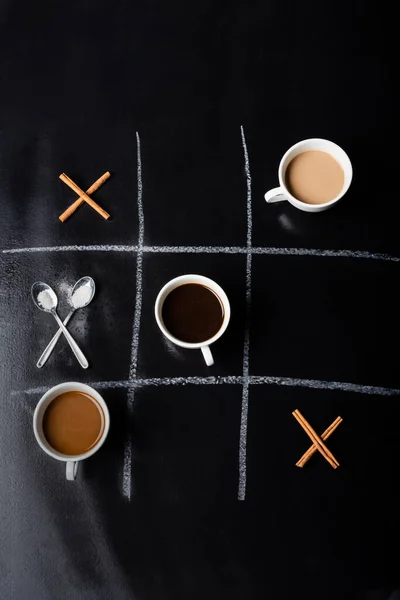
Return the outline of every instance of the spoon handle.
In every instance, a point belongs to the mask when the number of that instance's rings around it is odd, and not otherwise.
[[[88,362],[86,358],[73,338],[67,329],[62,322],[60,318],[54,308],[51,312],[56,320],[58,324],[65,336],[68,342],[78,361],[84,369],[88,368]]]
[[[37,363],[37,367],[40,368],[44,366],[54,349],[59,339],[63,332],[60,328],[59,328],[43,352],[39,359]],[[75,309],[72,309],[67,316],[64,321],[64,325],[67,326],[67,325],[75,311]]]

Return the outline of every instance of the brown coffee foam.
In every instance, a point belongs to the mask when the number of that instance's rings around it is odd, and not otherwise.
[[[79,391],[68,391],[54,398],[45,411],[42,424],[44,436],[51,447],[58,452],[65,455],[72,456],[84,454],[97,444],[103,433],[105,425],[105,416],[99,403],[87,393]]]
[[[341,166],[332,155],[326,152],[318,150],[310,150],[299,154],[291,160],[287,167],[285,175],[285,182],[289,191],[296,199],[309,204],[322,204],[331,201],[340,194],[344,184],[344,172]]]

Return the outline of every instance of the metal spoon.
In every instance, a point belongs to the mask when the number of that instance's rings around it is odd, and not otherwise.
[[[39,309],[52,314],[65,336],[71,348],[79,362],[83,368],[88,368],[88,362],[84,355],[76,343],[71,335],[62,322],[56,311],[56,308],[58,304],[58,300],[57,296],[52,288],[43,282],[35,282],[32,287],[31,292],[34,303],[38,306]]]
[[[76,282],[68,299],[71,309],[64,321],[64,325],[66,326],[77,309],[86,307],[92,300],[95,293],[95,282],[90,276],[84,276]],[[63,333],[61,329],[58,330],[42,354],[37,363],[37,367],[40,368],[44,366],[55,347],[62,333]],[[87,293],[86,296],[78,292],[84,285],[87,289]]]

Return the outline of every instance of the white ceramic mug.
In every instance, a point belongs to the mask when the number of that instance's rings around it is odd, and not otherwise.
[[[66,476],[67,480],[74,480],[77,474],[79,462],[91,456],[100,449],[106,438],[109,430],[110,422],[109,412],[106,403],[98,392],[89,386],[78,382],[68,382],[57,385],[46,392],[39,401],[36,407],[33,418],[33,428],[36,439],[41,448],[49,455],[58,460],[66,463]],[[69,391],[77,391],[85,393],[89,395],[97,401],[103,412],[105,421],[103,433],[97,444],[86,453],[74,456],[66,455],[58,452],[49,445],[44,435],[42,425],[44,413],[51,402],[61,394]]]
[[[210,366],[214,364],[213,357],[209,346],[220,338],[225,331],[229,323],[231,312],[229,300],[222,288],[214,281],[204,276],[192,274],[177,277],[168,282],[161,290],[158,295],[155,304],[155,317],[158,325],[165,337],[175,344],[184,348],[195,349],[201,349],[206,365]],[[162,310],[163,304],[167,296],[176,288],[182,285],[191,283],[202,285],[212,290],[218,296],[223,308],[223,321],[221,326],[217,333],[211,338],[198,343],[191,343],[185,342],[176,338],[169,332],[164,323],[162,316]]]
[[[319,212],[324,211],[332,207],[342,198],[349,188],[352,178],[353,172],[351,163],[347,154],[336,144],[328,140],[316,138],[301,141],[294,145],[285,153],[280,162],[278,171],[279,187],[270,190],[264,195],[266,202],[271,203],[283,201],[287,201],[297,208],[307,212]],[[344,181],[343,186],[339,194],[334,198],[327,202],[319,204],[309,204],[298,199],[291,194],[288,190],[285,183],[285,175],[287,167],[293,158],[302,153],[310,150],[318,150],[326,152],[333,156],[342,167],[344,174]]]

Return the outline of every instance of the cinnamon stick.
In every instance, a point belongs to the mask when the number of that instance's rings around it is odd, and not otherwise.
[[[76,210],[80,206],[85,202],[85,199],[81,196],[58,217],[61,222],[65,222]],[[100,188],[110,176],[110,172],[106,172],[98,179],[87,189],[86,194],[88,195],[92,194]]]
[[[297,409],[292,413],[296,419],[324,457],[335,470],[339,464],[336,459],[306,420]]]
[[[59,176],[62,181],[72,189],[81,197],[95,210],[105,219],[107,219],[111,216],[95,202],[82,190],[64,173]]]
[[[307,462],[317,451],[317,447],[313,444],[303,455],[295,465],[302,468]],[[322,433],[321,438],[324,441],[329,438],[332,434],[337,428],[343,420],[340,416]]]

